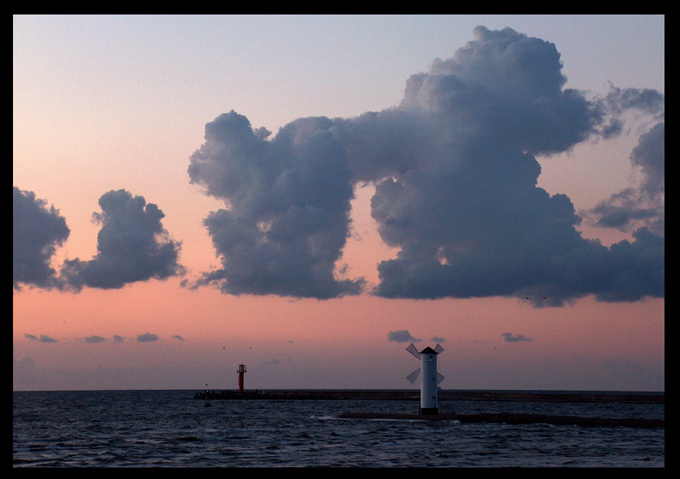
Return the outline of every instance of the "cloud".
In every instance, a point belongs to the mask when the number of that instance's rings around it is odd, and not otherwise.
[[[519,334],[512,335],[514,334],[510,333],[509,333],[505,332],[507,333],[502,333],[501,335],[504,339],[505,342],[531,342],[534,340],[530,338]]]
[[[50,289],[56,285],[56,271],[49,265],[56,250],[68,237],[70,233],[65,220],[53,206],[48,207],[45,200],[37,199],[35,193],[28,191],[23,191],[14,185],[13,190],[13,287],[16,291],[21,289],[21,283],[46,289]]]
[[[593,208],[583,213],[593,225],[602,227],[615,228],[625,232],[642,227],[647,227],[656,234],[663,235],[665,226],[664,218],[665,212],[664,204],[665,194],[665,122],[658,122],[650,130],[641,135],[638,144],[632,151],[630,156],[631,164],[640,172],[640,179],[638,184],[624,189],[611,195],[608,199],[604,200]]]
[[[148,333],[144,333],[137,336],[137,342],[154,342],[159,340],[160,339],[158,335],[151,333],[146,332]]]
[[[390,331],[388,334],[388,341],[393,342],[405,343],[408,342],[418,342],[423,340],[412,337],[408,330],[398,330],[396,331]]]
[[[589,102],[581,92],[561,89],[565,82],[555,45],[508,30],[493,32],[480,28],[475,30],[476,38],[448,60],[434,62],[430,72],[411,77],[401,108],[426,118],[420,131],[412,126],[399,135],[418,135],[418,140],[430,134],[416,167],[379,181],[372,201],[373,217],[378,221],[381,237],[391,246],[401,248],[397,258],[379,264],[380,284],[376,293],[389,298],[418,298],[541,295],[550,299],[542,305],[562,305],[565,301],[589,294],[611,298],[610,289],[618,278],[649,277],[646,294],[663,295],[663,278],[657,275],[664,256],[647,251],[652,262],[645,266],[631,256],[620,262],[618,271],[612,263],[612,253],[598,243],[585,240],[575,228],[581,221],[566,195],[550,195],[536,185],[541,168],[534,155],[548,155],[566,150],[598,133],[607,112],[601,101]],[[628,286],[618,285],[630,291],[629,300],[640,299]]]
[[[118,335],[113,334],[113,343],[115,344],[124,342],[124,338]]]
[[[93,219],[102,226],[98,235],[97,254],[91,261],[83,261],[79,259],[65,260],[58,276],[56,271],[50,264],[57,247],[62,245],[70,233],[65,220],[52,205],[48,210],[45,200],[37,199],[33,192],[23,191],[15,186],[13,190],[13,289],[20,290],[22,284],[48,289],[55,288],[77,292],[84,287],[103,288],[120,288],[129,283],[151,279],[165,279],[185,273],[183,267],[177,262],[181,244],[170,239],[161,222],[164,215],[157,205],[148,203],[140,196],[133,196],[125,190],[111,191],[101,196],[99,202],[102,212],[93,214]]]
[[[644,89],[630,88],[622,89],[610,83],[610,89],[608,93],[602,100],[605,109],[613,120],[619,121],[622,116],[630,112],[642,113],[646,115],[650,115],[654,118],[660,118],[664,117],[665,103],[664,95],[657,91],[652,89]]]
[[[100,343],[105,341],[105,338],[99,336],[93,335],[90,336],[85,338],[84,337],[84,342],[88,344],[93,344]]]
[[[40,335],[40,337],[39,338],[34,335],[30,334],[24,334],[24,336],[28,339],[38,341],[44,343],[55,343],[59,342],[55,339],[49,336],[45,335]]]
[[[99,202],[102,212],[93,214],[93,219],[102,226],[98,234],[97,253],[92,260],[84,261],[79,259],[65,260],[60,277],[65,289],[79,291],[85,286],[95,288],[120,288],[132,282],[148,280],[152,278],[163,280],[183,273],[183,269],[178,262],[180,243],[169,239],[167,231],[163,227],[161,221],[164,215],[157,205],[148,203],[140,196],[135,196],[122,189],[106,193],[100,197]]]
[[[665,188],[665,122],[657,123],[657,124],[646,133],[640,137],[639,143],[633,150],[631,154],[631,161],[633,165],[641,168],[644,178],[643,182],[640,189],[651,198],[656,198],[664,194]]]
[[[222,199],[229,208],[211,213],[204,222],[212,238],[213,243],[222,260],[223,268],[205,275],[203,282],[218,284],[224,292],[232,294],[274,294],[285,296],[327,298],[360,293],[363,280],[341,280],[334,277],[334,269],[349,232],[349,210],[353,193],[346,151],[327,129],[330,123],[327,119],[305,119],[293,122],[281,129],[274,139],[266,141],[267,132],[252,129],[246,117],[232,111],[218,117],[205,128],[205,143],[192,156],[188,172],[192,182],[203,186],[207,194]]]
[[[446,134],[450,142],[489,140],[497,148],[503,146],[505,150],[515,149],[532,154],[543,154],[561,152],[586,139],[601,119],[601,111],[592,108],[580,92],[562,88],[566,82],[559,53],[553,44],[537,38],[532,38],[508,28],[498,31],[491,31],[479,25],[472,31],[475,39],[456,51],[453,57],[445,60],[437,59],[433,62],[430,71],[412,76],[407,85],[402,107],[409,110],[429,114],[442,128],[439,132]]]
[[[623,113],[631,109],[658,117],[663,97],[653,91],[612,90],[603,98],[588,99],[583,92],[567,88],[559,53],[554,44],[507,29],[496,31],[477,26],[473,39],[447,60],[435,59],[428,71],[408,78],[402,102],[392,108],[347,119],[319,117],[295,119],[272,137],[265,129],[253,129],[246,117],[231,110],[206,125],[205,142],[191,157],[188,171],[191,182],[202,186],[206,194],[224,200],[225,208],[212,213],[204,220],[223,267],[205,274],[198,284],[216,284],[228,294],[270,294],[323,299],[362,292],[366,287],[363,278],[338,280],[336,265],[349,233],[349,209],[355,185],[370,182],[376,186],[370,209],[383,242],[398,249],[397,257],[378,264],[380,282],[372,293],[385,298],[437,299],[500,296],[545,298],[535,306],[558,306],[588,294],[605,301],[634,301],[646,296],[663,297],[663,237],[650,228],[636,230],[633,242],[622,242],[609,248],[583,237],[576,228],[582,220],[567,195],[550,195],[536,184],[542,168],[536,158],[567,151],[583,141],[612,137],[623,128]],[[659,177],[646,148],[633,154],[649,181],[646,194],[651,195]]]

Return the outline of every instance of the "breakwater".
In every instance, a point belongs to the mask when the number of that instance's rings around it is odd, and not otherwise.
[[[438,395],[439,401],[456,400],[491,401],[556,402],[579,402],[661,404],[665,403],[665,394],[661,392],[638,392],[542,391],[467,390],[439,390]],[[309,399],[318,400],[344,400],[348,399],[383,400],[420,400],[420,390],[371,390],[365,389],[347,390],[343,389],[333,390],[310,390],[306,389],[292,390],[268,389],[266,390],[248,390],[241,393],[237,390],[207,391],[197,392],[194,398],[199,399],[221,400],[238,399],[301,400]]]
[[[632,417],[617,418],[543,414],[531,414],[503,412],[489,412],[469,414],[462,414],[450,412],[434,414],[417,414],[390,412],[348,412],[339,416],[345,419],[384,420],[441,420],[458,421],[462,423],[486,423],[529,424],[542,423],[556,425],[595,426],[621,426],[639,428],[665,428],[664,419],[655,419]],[[478,402],[491,401],[524,402],[642,404],[664,404],[664,392],[602,392],[580,391],[500,391],[478,390],[441,390],[437,393],[441,405],[449,401],[473,401]],[[196,393],[195,399],[216,400],[386,400],[420,401],[420,390],[302,390],[254,390],[241,392],[237,390],[205,391]]]

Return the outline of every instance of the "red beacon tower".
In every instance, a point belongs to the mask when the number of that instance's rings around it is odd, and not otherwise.
[[[246,371],[246,367],[244,364],[240,364],[237,371],[239,376],[239,394],[243,394],[244,392],[244,375]]]

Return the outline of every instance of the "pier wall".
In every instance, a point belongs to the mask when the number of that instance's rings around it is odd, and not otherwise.
[[[457,400],[492,401],[587,402],[651,403],[661,404],[665,402],[664,392],[593,392],[545,391],[498,391],[454,390],[439,390],[438,395],[439,401]],[[196,393],[195,399],[253,399],[300,400],[304,399],[323,400],[365,399],[370,400],[420,400],[420,390],[273,390],[266,390],[247,390],[241,393],[237,390],[205,391]]]

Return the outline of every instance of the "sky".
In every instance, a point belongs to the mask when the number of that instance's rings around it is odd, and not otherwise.
[[[238,364],[246,364],[245,388],[418,388],[405,379],[419,365],[405,348],[442,345],[438,361],[442,389],[664,390],[664,16],[410,16],[181,16],[17,16],[13,18],[13,390],[166,389],[236,389]]]

